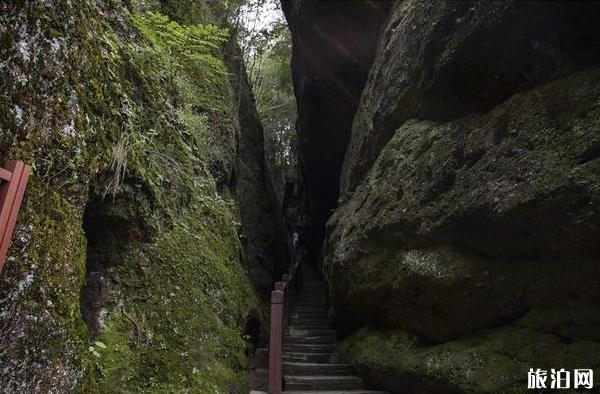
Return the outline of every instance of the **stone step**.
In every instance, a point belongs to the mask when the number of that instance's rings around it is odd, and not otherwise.
[[[328,319],[324,318],[290,318],[289,321],[289,325],[292,326],[298,325],[299,326],[307,326],[324,325],[328,326]]]
[[[317,336],[305,337],[285,336],[283,339],[283,343],[288,344],[334,344],[337,342],[337,338],[334,336]]]
[[[316,315],[311,315],[313,316],[290,316],[289,320],[287,320],[294,323],[292,324],[297,324],[295,323],[299,321],[302,322],[316,322],[321,323],[326,322],[330,319],[325,315],[320,316]]]
[[[284,374],[305,376],[312,375],[324,375],[339,376],[350,375],[349,367],[345,364],[331,364],[315,363],[293,362],[283,362],[283,368]]]
[[[330,318],[325,314],[324,313],[320,315],[307,315],[291,314],[290,316],[290,320],[310,321],[321,322],[328,320]]]
[[[290,315],[290,320],[309,320],[320,321],[327,320],[328,318],[327,314],[324,313],[320,314],[310,314],[306,315],[302,314],[293,313],[291,314]]]
[[[332,391],[328,390],[326,391],[283,391],[282,394],[391,394],[388,392],[379,391],[363,390],[346,390],[340,391],[336,390]],[[251,390],[250,394],[269,394],[265,391]]]
[[[313,302],[302,302],[294,304],[293,310],[300,309],[308,309],[315,310],[313,309],[322,310],[327,310],[327,306],[325,302],[320,301],[317,301]]]
[[[309,308],[303,309],[304,307],[300,308],[294,308],[291,312],[292,316],[297,317],[327,317],[327,309],[325,308],[318,308],[320,307],[313,308]]]
[[[338,390],[358,390],[363,388],[363,383],[361,378],[356,376],[337,376],[315,375],[286,375],[284,378],[284,383],[286,390],[329,390],[333,389]]]
[[[313,313],[315,312],[307,313],[302,313],[292,312],[290,315],[290,319],[300,319],[311,320],[327,319],[328,317],[326,313]]]
[[[326,315],[318,316],[317,315],[311,316],[293,316],[291,315],[289,320],[292,321],[299,321],[318,322],[322,322],[328,320],[328,318]]]
[[[336,331],[332,329],[328,328],[320,329],[313,328],[307,329],[301,329],[296,326],[290,326],[288,329],[288,335],[292,337],[312,337],[327,336],[336,337]]]
[[[314,353],[294,352],[290,352],[284,351],[282,357],[283,361],[290,362],[299,362],[322,363],[329,363],[332,358],[333,353]]]
[[[321,320],[323,321],[290,321],[289,323],[289,327],[293,327],[297,329],[315,329],[330,328],[330,327],[325,320]]]
[[[329,325],[327,324],[323,321],[319,321],[317,322],[313,322],[306,324],[299,324],[295,323],[291,324],[288,326],[289,330],[315,330],[326,329],[330,329]]]
[[[291,309],[293,313],[294,312],[300,311],[301,312],[327,312],[328,310],[327,306],[324,304],[320,304],[322,305],[296,305]]]
[[[331,344],[283,344],[283,351],[306,353],[332,353],[335,349],[335,345]]]
[[[328,310],[327,306],[324,304],[320,305],[297,305],[292,308],[292,312],[294,313],[299,312],[327,312]]]
[[[291,312],[294,313],[298,311],[303,312],[318,312],[323,313],[328,311],[328,309],[325,305],[315,306],[306,305],[303,305],[299,306],[295,306],[291,308]]]
[[[364,390],[349,390],[337,391],[339,390],[331,391],[283,391],[282,394],[391,394],[387,392],[378,391]]]
[[[311,302],[305,302],[297,303],[292,306],[292,311],[297,310],[310,311],[314,310],[321,311],[327,311],[328,307],[326,303],[322,301],[313,301]]]

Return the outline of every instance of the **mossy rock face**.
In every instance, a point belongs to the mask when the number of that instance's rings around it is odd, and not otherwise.
[[[225,52],[225,63],[230,71],[231,84],[239,95],[235,98],[237,105],[236,121],[239,125],[238,154],[236,158],[236,170],[233,188],[237,198],[241,223],[242,242],[245,255],[246,267],[252,280],[263,299],[268,302],[273,280],[287,272],[289,260],[287,246],[288,236],[283,214],[276,196],[269,167],[265,161],[265,145],[263,129],[255,104],[255,99],[245,71],[240,74],[239,70],[245,70],[242,53],[237,43],[231,38]]]
[[[396,2],[384,27],[373,64],[352,124],[352,130],[340,177],[340,196],[346,200],[362,181],[397,128],[411,118],[440,121],[457,119],[471,113],[487,112],[516,93],[569,74],[579,69],[596,64],[600,61],[600,35],[596,27],[600,11],[592,2],[555,2],[548,4],[533,1],[515,2],[493,1],[438,1],[411,0]]]
[[[367,324],[384,329],[406,331],[425,344],[442,346],[488,328],[502,326],[520,317],[533,307],[557,305],[572,299],[578,307],[598,299],[600,287],[596,284],[599,273],[597,243],[590,239],[600,231],[600,202],[598,149],[600,120],[600,68],[595,66],[515,96],[484,114],[469,115],[451,122],[409,121],[397,130],[356,192],[330,219],[323,268],[329,287],[336,324],[348,334]],[[557,341],[555,351],[550,349],[542,355],[557,360],[565,355]],[[573,327],[563,333],[569,337],[590,331]],[[539,325],[547,317],[539,317]]]
[[[571,371],[577,368],[599,369],[600,363],[597,354],[600,348],[596,335],[565,336],[564,331],[578,331],[582,324],[599,331],[597,306],[590,306],[580,309],[572,304],[560,307],[540,309],[535,308],[522,318],[503,326],[456,339],[439,345],[428,346],[418,341],[415,337],[400,330],[383,330],[364,328],[344,341],[340,348],[340,357],[351,364],[374,387],[400,393],[408,391],[416,393],[527,393],[527,373],[530,368],[539,368],[547,370],[564,368]],[[555,325],[539,324],[539,319],[552,320]]]
[[[367,323],[390,328],[400,327],[411,332],[427,343],[440,343],[488,327],[496,326],[522,315],[533,305],[545,304],[551,305],[567,298],[572,298],[593,300],[600,296],[600,289],[596,280],[599,269],[595,261],[578,264],[577,270],[561,262],[534,261],[493,260],[475,255],[467,250],[445,245],[420,249],[406,250],[386,245],[379,247],[381,252],[368,254],[353,262],[354,268],[336,267],[348,272],[333,271],[331,275],[331,293],[336,316],[341,319],[340,326],[341,331],[347,333]]]
[[[157,12],[183,16],[182,2],[58,1],[26,1],[0,4],[0,45],[3,93],[0,99],[0,156],[23,160],[34,166],[4,273],[0,281],[0,317],[2,352],[0,356],[0,386],[10,392],[167,392],[229,393],[248,392],[245,372],[246,319],[264,320],[264,310],[246,273],[243,246],[239,241],[240,224],[239,209],[232,186],[237,164],[239,136],[243,131],[223,54],[229,32],[190,18],[184,26]],[[202,55],[194,58],[186,48],[193,43]],[[164,41],[155,41],[159,32]]]

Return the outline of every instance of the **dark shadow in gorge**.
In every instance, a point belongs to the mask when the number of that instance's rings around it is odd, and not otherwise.
[[[299,135],[300,154],[308,195],[308,209],[312,224],[307,241],[310,254],[309,261],[317,261],[324,236],[325,224],[337,204],[339,189],[339,176],[350,134],[353,119],[374,55],[380,27],[394,2],[380,2],[346,1],[343,8],[331,1],[311,2],[282,1],[282,5],[293,39],[292,68],[294,87],[298,108],[297,128]]]

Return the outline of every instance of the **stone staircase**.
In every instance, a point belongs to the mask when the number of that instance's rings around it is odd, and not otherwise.
[[[335,362],[336,331],[328,327],[326,298],[321,281],[305,281],[302,290],[293,307],[289,317],[289,324],[283,340],[283,361],[284,393],[293,394],[309,393],[316,394],[385,394],[384,392],[366,390],[360,377],[352,375],[348,365]]]

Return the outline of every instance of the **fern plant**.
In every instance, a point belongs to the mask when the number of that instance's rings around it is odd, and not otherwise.
[[[130,15],[133,23],[144,37],[151,43],[154,53],[171,66],[169,71],[174,75],[178,72],[184,71],[189,75],[199,79],[200,84],[219,82],[227,74],[224,64],[220,57],[220,51],[229,34],[228,29],[221,29],[213,25],[182,25],[157,12],[148,12],[144,14],[136,14]]]

